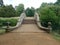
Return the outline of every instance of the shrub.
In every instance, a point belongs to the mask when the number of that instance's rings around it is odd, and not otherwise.
[[[19,19],[9,18],[2,18],[0,19],[0,23],[3,27],[4,26],[8,25],[5,23],[10,22],[10,26],[15,26],[17,24],[17,20]]]
[[[49,5],[39,8],[39,11],[40,19],[42,26],[48,27],[48,22],[51,22],[52,24],[53,31],[57,31],[59,34],[60,30],[60,19],[59,21],[60,17],[60,6],[52,5],[51,5],[47,4]]]

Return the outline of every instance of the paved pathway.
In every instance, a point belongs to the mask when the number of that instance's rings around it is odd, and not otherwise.
[[[16,30],[15,30],[11,32],[16,32],[27,33],[34,33],[32,32],[36,33],[40,32],[44,32],[44,31],[39,29],[36,24],[23,24],[21,27]]]
[[[0,35],[0,45],[60,45],[60,43],[54,39],[53,40],[52,36],[48,34],[42,30],[41,30],[34,24],[23,24],[21,27],[9,33],[2,35]]]

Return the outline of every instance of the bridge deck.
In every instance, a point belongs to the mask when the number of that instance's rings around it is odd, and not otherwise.
[[[22,24],[22,26],[16,30],[15,30],[11,32],[16,32],[27,33],[31,33],[29,32],[33,33],[44,32],[44,31],[39,29],[36,24]]]
[[[38,28],[35,24],[23,24],[21,27],[7,34],[3,35],[0,36],[0,45],[60,45],[60,43],[52,38],[52,36],[39,29]]]

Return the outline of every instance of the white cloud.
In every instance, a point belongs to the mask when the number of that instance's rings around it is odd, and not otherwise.
[[[11,4],[15,7],[17,5],[21,3],[24,4],[25,8],[33,6],[32,7],[38,8],[42,3],[43,2],[48,2],[46,3],[53,2],[53,3],[57,1],[55,0],[4,0],[4,4]]]

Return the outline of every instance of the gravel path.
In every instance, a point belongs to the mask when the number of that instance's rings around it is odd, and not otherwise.
[[[42,30],[41,30],[34,24],[23,24],[21,27],[9,33],[2,35],[0,35],[0,45],[60,45],[60,43],[54,39],[53,38],[53,37]]]

